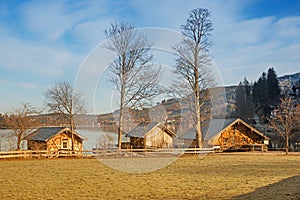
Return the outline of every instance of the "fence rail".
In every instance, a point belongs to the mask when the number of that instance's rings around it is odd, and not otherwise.
[[[107,150],[101,149],[94,150],[74,151],[68,150],[50,151],[44,150],[34,151],[30,150],[20,151],[4,151],[0,152],[0,160],[11,159],[33,159],[35,158],[39,159],[44,158],[57,158],[61,157],[80,158],[122,158],[145,157],[162,157],[179,156],[183,154],[206,154],[215,152],[215,149],[211,148],[173,148],[171,149],[124,149],[120,150],[116,149],[105,149]],[[268,149],[272,151],[265,152],[261,151],[247,151],[247,156],[250,153],[259,153],[265,155],[285,155],[284,149]],[[289,154],[294,155],[300,155],[300,152],[289,152]],[[243,154],[243,152],[236,152],[236,154]]]
[[[35,151],[30,150],[18,151],[6,151],[0,152],[0,159],[5,159],[18,158],[22,159],[31,158],[47,158],[70,157],[81,157],[85,158],[92,157],[106,157],[104,158],[113,157],[147,157],[170,156],[177,156],[183,154],[202,154],[214,152],[212,148],[174,148],[170,149],[120,149],[122,150],[114,149],[107,149],[77,151],[66,150],[52,151],[43,150]]]
[[[49,158],[68,157],[72,156],[74,157],[83,155],[82,152],[76,151],[51,151],[43,150],[35,151],[29,150],[26,150],[22,151],[8,151],[0,152],[0,159],[20,158],[26,159],[27,158]]]

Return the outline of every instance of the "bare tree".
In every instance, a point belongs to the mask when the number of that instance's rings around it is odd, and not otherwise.
[[[110,65],[111,77],[110,81],[114,84],[115,88],[118,92],[120,100],[119,99],[118,126],[118,148],[121,149],[123,125],[124,120],[123,116],[125,108],[135,108],[148,106],[152,104],[152,100],[158,93],[158,87],[160,68],[155,69],[151,63],[153,56],[148,54],[152,45],[149,41],[146,36],[139,32],[132,26],[124,22],[116,22],[107,29],[104,32],[108,40],[104,47],[116,53],[116,60]]]
[[[293,105],[291,97],[287,96],[284,97],[280,99],[280,103],[278,107],[274,112],[274,114],[270,117],[269,122],[269,126],[274,129],[274,131],[278,134],[284,139],[285,143],[285,150],[286,154],[288,154],[289,148],[289,141],[290,139],[296,131],[297,127],[296,113],[296,109]]]
[[[213,78],[211,71],[208,67],[210,65],[211,61],[208,54],[208,48],[213,44],[209,41],[209,37],[213,29],[213,25],[210,19],[210,12],[206,9],[199,8],[191,10],[185,24],[181,26],[182,33],[185,37],[180,43],[173,48],[177,57],[176,62],[176,73],[180,78],[180,82],[177,83],[177,92],[186,95],[186,98],[189,98],[191,103],[191,110],[193,113],[193,125],[196,130],[196,147],[202,147],[202,143],[201,120],[201,107],[209,95],[208,88],[213,82]]]
[[[70,130],[71,130],[72,142],[72,151],[74,148],[74,137],[73,132],[75,128],[75,122],[74,118],[76,114],[80,114],[85,112],[84,101],[82,95],[75,91],[71,84],[65,81],[64,82],[58,83],[54,86],[46,91],[45,95],[46,103],[49,109],[49,112],[58,113],[60,114],[68,121]]]
[[[30,128],[32,128],[32,121],[30,120],[30,116],[37,113],[37,110],[30,105],[32,104],[26,103],[21,103],[23,104],[19,107],[14,109],[14,110],[10,116],[9,119],[9,123],[8,121],[9,126],[12,131],[11,135],[17,138],[17,141],[16,150],[20,150],[20,146],[21,142],[26,135],[30,132]]]

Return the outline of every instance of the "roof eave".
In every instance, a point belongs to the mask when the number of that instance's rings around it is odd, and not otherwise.
[[[236,121],[235,119],[236,122],[238,120],[242,123],[252,131],[264,138],[264,139],[269,140],[269,138],[259,131],[252,126],[251,126],[241,119],[239,117]]]
[[[71,132],[70,128],[66,127],[62,129],[55,134],[49,137],[45,140],[47,142],[51,139],[62,133],[66,131],[66,130]],[[73,130],[73,134],[74,134],[78,137],[83,141],[89,139],[85,137],[80,135],[80,134],[74,131]]]

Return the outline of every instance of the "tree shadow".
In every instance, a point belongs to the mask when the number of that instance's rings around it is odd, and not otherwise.
[[[252,192],[233,197],[232,199],[236,200],[253,199],[261,199],[259,200],[268,199],[289,200],[299,200],[300,198],[300,174],[299,176],[295,176],[287,178],[275,183],[259,188]]]

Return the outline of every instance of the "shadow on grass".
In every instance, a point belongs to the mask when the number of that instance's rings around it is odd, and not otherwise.
[[[292,176],[294,177],[287,178],[275,183],[259,188],[252,192],[234,197],[233,198],[234,200],[255,199],[268,199],[293,200],[299,200],[300,198],[300,176]]]

